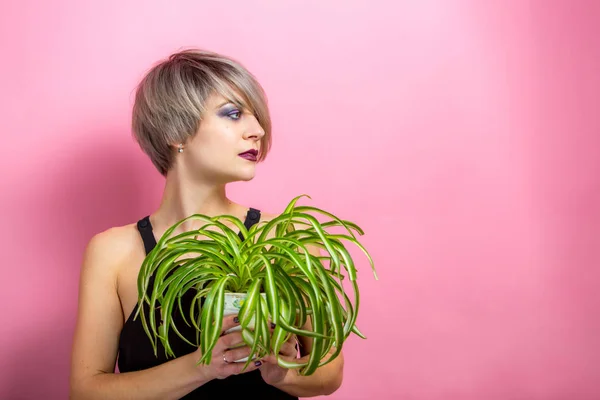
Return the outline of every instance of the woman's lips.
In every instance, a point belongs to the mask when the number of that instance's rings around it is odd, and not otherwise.
[[[257,159],[257,157],[252,154],[248,153],[242,153],[244,154],[240,154],[239,156],[247,160],[252,161],[256,161]]]
[[[257,156],[258,152],[255,150],[250,150],[243,153],[240,153],[239,156],[247,160],[252,161],[257,161]]]

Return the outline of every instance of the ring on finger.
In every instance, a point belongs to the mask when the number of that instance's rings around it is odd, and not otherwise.
[[[229,364],[230,363],[226,358],[225,354],[227,353],[223,352],[222,357],[225,364]]]

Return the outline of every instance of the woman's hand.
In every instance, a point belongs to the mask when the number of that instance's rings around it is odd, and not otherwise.
[[[287,374],[291,370],[279,366],[277,362],[277,358],[273,353],[263,358],[263,364],[259,369],[263,379],[267,384],[274,385],[283,381]],[[290,339],[283,344],[279,352],[280,358],[283,358],[288,361],[292,361],[298,358],[297,340],[295,335],[291,335]]]
[[[224,379],[232,375],[249,372],[255,370],[263,364],[260,360],[250,363],[247,369],[242,371],[246,362],[234,362],[237,360],[250,356],[251,348],[247,346],[244,342],[240,331],[222,334],[213,348],[210,365],[202,365],[202,373],[206,379],[210,380],[215,379]],[[222,331],[224,332],[240,324],[236,316],[230,315],[223,319]],[[195,354],[195,359],[198,360],[202,357],[199,347]]]

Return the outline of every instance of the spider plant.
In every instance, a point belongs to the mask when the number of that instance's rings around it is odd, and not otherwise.
[[[294,334],[312,338],[312,350],[307,360],[290,362],[278,357],[278,365],[287,368],[297,368],[301,375],[311,375],[317,368],[334,360],[340,353],[344,343],[351,333],[366,339],[356,326],[360,300],[355,262],[343,242],[349,242],[357,246],[366,255],[375,278],[378,279],[372,258],[355,236],[364,234],[359,226],[316,207],[297,205],[302,195],[293,199],[281,214],[269,221],[262,221],[247,229],[241,220],[228,214],[212,217],[199,214],[192,215],[178,222],[167,230],[144,260],[138,278],[139,305],[135,318],[141,317],[142,323],[157,355],[159,339],[167,356],[175,356],[169,344],[168,338],[170,329],[190,345],[200,346],[202,355],[197,364],[210,364],[211,353],[222,331],[223,307],[226,293],[242,293],[246,296],[238,315],[244,340],[257,358],[272,353],[277,356],[282,345]],[[196,340],[194,344],[180,333],[171,316],[177,306],[187,325],[196,329]],[[202,228],[173,235],[178,226],[189,220],[203,221]],[[181,296],[191,289],[196,294],[188,311],[182,309]],[[142,302],[149,304],[149,310],[160,310],[160,322],[153,312],[145,313]],[[352,291],[352,297],[344,286],[346,274]],[[329,232],[335,227],[342,228],[342,233]],[[223,222],[228,221],[238,229],[237,232]],[[273,331],[269,331],[269,322],[276,324]],[[306,321],[310,321],[310,329],[305,328]],[[253,360],[249,356],[245,367]],[[324,358],[333,349],[330,358]],[[155,279],[150,288],[151,276]],[[328,219],[323,222],[316,217]],[[318,251],[309,252],[310,247]],[[237,235],[242,232],[243,240]]]

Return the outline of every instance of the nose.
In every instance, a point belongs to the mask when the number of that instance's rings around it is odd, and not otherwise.
[[[250,139],[259,140],[266,134],[263,128],[260,124],[255,116],[252,115],[247,118],[247,123],[245,127],[244,134],[244,139]]]

